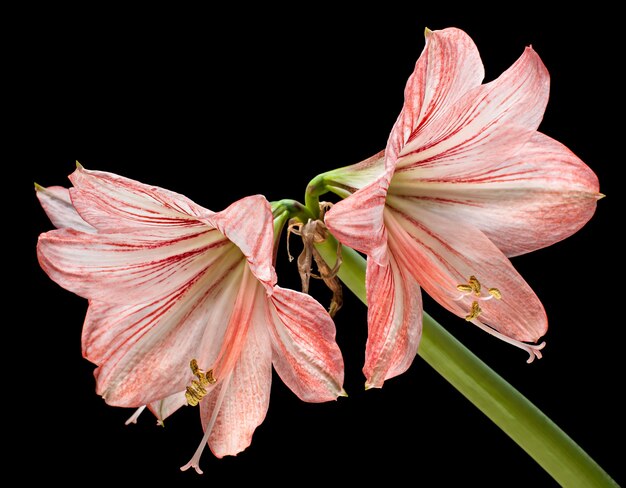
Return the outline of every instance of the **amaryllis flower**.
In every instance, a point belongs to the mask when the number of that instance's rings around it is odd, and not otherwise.
[[[207,442],[216,456],[234,455],[249,446],[254,429],[263,421],[268,407],[273,364],[280,377],[300,399],[311,402],[331,401],[343,393],[343,360],[335,340],[335,326],[325,309],[310,296],[277,286],[272,257],[274,235],[272,212],[263,196],[249,196],[216,213],[204,209],[183,196],[108,173],[84,170],[81,166],[70,176],[74,188],[38,188],[38,197],[58,229],[40,235],[38,253],[41,266],[52,279],[65,288],[90,300],[82,337],[83,356],[96,364],[97,392],[111,405],[127,407],[148,406],[161,421],[182,405],[199,403],[205,435],[188,467],[198,468],[199,457]]]
[[[325,174],[326,187],[346,198],[326,213],[325,223],[341,242],[368,254],[367,293],[369,308],[369,332],[364,370],[368,387],[380,387],[385,380],[406,371],[416,354],[421,332],[421,287],[448,310],[529,353],[529,362],[540,355],[541,344],[535,345],[547,330],[547,318],[539,299],[506,258],[553,244],[579,230],[593,215],[599,197],[597,176],[578,158],[560,143],[537,131],[549,96],[549,74],[535,51],[529,46],[518,60],[496,80],[483,85],[484,70],[475,44],[463,31],[452,28],[426,33],[426,45],[406,86],[404,106],[392,130],[385,151],[356,165]]]

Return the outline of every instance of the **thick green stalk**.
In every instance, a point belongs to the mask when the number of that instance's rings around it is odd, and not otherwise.
[[[458,341],[433,319],[424,312],[422,337],[418,353],[423,359],[514,440],[519,445],[559,483],[566,487],[614,487],[619,485],[563,431],[541,411],[512,386]],[[339,279],[366,304],[365,274],[366,260],[353,250],[344,246],[342,250],[343,263],[338,271]],[[336,261],[337,240],[330,237],[323,243],[316,246],[331,268]]]

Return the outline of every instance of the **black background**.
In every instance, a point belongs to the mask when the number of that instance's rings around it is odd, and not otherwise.
[[[60,480],[168,482],[214,486],[251,479],[282,486],[305,482],[360,483],[382,477],[394,485],[404,480],[412,485],[556,486],[540,467],[418,357],[408,373],[389,381],[382,390],[363,391],[362,367],[366,334],[366,308],[350,296],[336,320],[339,343],[346,359],[346,388],[351,397],[327,404],[303,404],[275,377],[268,416],[254,435],[252,446],[235,458],[216,460],[207,449],[202,459],[203,476],[177,470],[191,457],[203,433],[194,408],[183,408],[159,428],[150,414],[143,414],[137,426],[123,426],[131,411],[107,406],[94,392],[93,366],[80,356],[80,332],[87,303],[52,283],[38,267],[35,255],[36,235],[51,228],[32,193],[32,183],[65,185],[77,158],[86,168],[110,171],[183,193],[207,208],[218,211],[242,196],[261,192],[270,200],[302,197],[307,182],[318,173],[358,161],[382,149],[402,102],[404,85],[423,47],[423,28],[461,27],[476,40],[490,81],[515,61],[528,43],[538,51],[552,76],[552,94],[541,130],[569,146],[599,175],[603,199],[593,220],[575,236],[552,247],[512,260],[545,304],[551,322],[543,359],[527,366],[525,354],[474,329],[425,298],[425,308],[450,331],[540,407],[600,463],[618,482],[624,480],[623,461],[623,265],[616,232],[623,225],[620,172],[624,157],[612,118],[623,111],[622,82],[617,74],[622,56],[612,12],[600,8],[547,13],[527,4],[500,12],[457,10],[447,5],[344,10],[311,6],[301,12],[239,6],[231,11],[148,9],[141,11],[31,11],[14,19],[19,26],[7,47],[14,87],[7,93],[17,110],[10,124],[21,149],[12,164],[28,172],[18,191],[26,200],[28,228],[25,259],[29,302],[16,326],[21,361],[11,369],[21,415],[20,458],[32,463],[22,476]],[[277,263],[280,285],[297,287],[297,274],[282,251]],[[316,296],[326,304],[327,292],[316,287]]]

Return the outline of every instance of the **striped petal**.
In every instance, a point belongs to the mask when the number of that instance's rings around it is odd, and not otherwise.
[[[342,356],[335,340],[335,325],[324,308],[310,296],[296,291],[276,287],[266,309],[266,319],[273,347],[273,363],[277,372],[285,384],[301,399],[308,402],[322,402],[332,400],[343,394],[344,369]]]
[[[517,61],[496,80],[471,90],[449,107],[431,123],[417,129],[401,150],[396,165],[396,175],[400,172],[410,172],[405,178],[423,179],[422,170],[429,168],[428,178],[436,179],[440,175],[463,174],[469,166],[477,169],[489,169],[514,155],[533,135],[543,117],[549,94],[549,75],[539,56],[529,47]]]
[[[142,304],[114,305],[92,301],[85,321],[82,339],[84,357],[100,366],[95,371],[98,393],[111,405],[134,407],[157,401],[184,390],[192,378],[188,363],[193,358],[202,358],[202,368],[216,361],[225,340],[227,329],[235,310],[246,262],[241,259],[235,267],[209,270],[204,277],[184,290],[174,292],[158,300]]]
[[[325,214],[324,222],[333,235],[343,244],[365,253],[379,264],[384,265],[387,258],[387,240],[383,217],[386,197],[389,171],[384,176],[356,192],[347,198],[337,203]]]
[[[326,188],[341,197],[345,198],[360,189],[380,179],[385,173],[385,152],[382,151],[361,162],[324,173],[324,177],[323,182]]]
[[[423,179],[411,183],[405,179],[405,173],[399,173],[392,183],[390,191],[410,196],[421,206],[452,219],[457,219],[481,230],[508,256],[518,255],[551,245],[575,233],[589,220],[595,211],[599,188],[597,176],[584,163],[562,144],[540,133],[535,133],[531,140],[514,156],[489,170],[484,170],[468,165],[464,173],[455,172],[447,176],[438,170],[436,175],[432,175],[429,167],[420,172]]]
[[[366,279],[368,306],[368,335],[365,360],[363,371],[366,377],[366,388],[381,388],[385,380],[405,372],[412,363],[417,351],[422,329],[422,304],[420,287],[403,262],[402,250],[392,246],[388,263],[383,267],[368,259]]]
[[[36,194],[39,201],[51,222],[57,228],[67,228],[90,233],[95,232],[94,228],[82,219],[74,207],[71,201],[68,189],[58,186],[45,188],[35,184],[36,188]]]
[[[418,60],[413,73],[409,78],[404,93],[404,106],[391,132],[386,149],[388,163],[393,164],[401,153],[406,143],[412,139],[417,131],[426,131],[428,126],[448,109],[462,96],[470,90],[479,86],[484,78],[484,69],[477,49],[471,38],[464,32],[454,27],[433,32],[427,31],[425,48]]]
[[[215,266],[228,267],[242,257],[241,252],[218,231],[206,226],[189,230],[157,229],[129,234],[89,234],[66,229],[52,231],[41,235],[37,247],[40,264],[50,277],[63,287],[81,296],[98,301],[123,304],[135,304],[148,302],[185,288],[201,278],[207,269]]]
[[[207,217],[206,221],[212,226],[216,228],[240,249],[246,257],[253,273],[259,281],[265,284],[269,292],[277,280],[274,268],[272,263],[274,236],[272,211],[269,202],[261,195],[254,195],[239,200],[224,210]]]
[[[249,446],[255,429],[265,418],[269,404],[272,375],[272,350],[268,333],[262,322],[255,321],[250,327],[238,360],[231,375],[218,384],[200,404],[202,423],[205,430],[210,429],[208,443],[213,453],[219,458],[229,455],[235,455]]]
[[[217,357],[213,361],[203,353],[201,367],[207,366],[203,369],[213,368],[214,376],[218,381],[230,374],[238,360],[245,343],[248,332],[253,322],[260,322],[257,311],[266,298],[266,294],[263,286],[254,276],[249,266],[244,265],[235,303]],[[209,343],[209,347],[214,346]]]
[[[547,331],[547,319],[542,304],[529,286],[515,270],[510,262],[494,244],[481,231],[461,222],[449,220],[414,204],[409,200],[393,197],[390,201],[385,216],[390,241],[402,256],[407,268],[427,293],[450,311],[461,317],[468,316],[475,301],[483,312],[472,321],[486,324],[502,334],[518,341],[536,342]],[[468,284],[472,276],[482,284],[480,296],[473,293],[462,293],[456,286]],[[502,299],[494,299],[487,288],[497,289]]]
[[[170,227],[184,228],[202,225],[197,218],[212,215],[212,212],[199,206],[184,196],[168,190],[145,184],[112,173],[86,170],[81,166],[69,177],[74,186],[70,191],[73,204],[83,219],[100,231],[117,233],[129,229],[146,228],[151,229],[155,228],[162,229]]]
[[[334,325],[322,307],[309,296],[276,287],[271,295],[267,295],[265,288],[246,266],[237,300],[214,371],[217,382],[200,404],[205,435],[192,459],[182,470],[194,467],[200,474],[199,461],[206,442],[217,457],[235,455],[248,447],[255,429],[264,420],[269,402],[272,358],[281,377],[294,392],[307,401],[324,401],[336,398],[341,392],[343,377],[343,361],[334,340]],[[231,358],[233,368],[226,366]],[[206,364],[212,363],[203,359]]]

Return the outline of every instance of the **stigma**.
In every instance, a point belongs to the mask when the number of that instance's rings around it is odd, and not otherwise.
[[[498,288],[484,288],[476,277],[477,276],[471,275],[466,283],[457,284],[455,289],[462,294],[455,300],[458,301],[468,297],[472,297],[469,313],[465,316],[465,320],[473,323],[486,332],[506,342],[527,352],[529,355],[527,362],[530,363],[535,359],[540,359],[542,355],[541,351],[545,345],[545,341],[539,344],[531,344],[516,340],[503,334],[495,329],[477,320],[482,313],[482,310],[479,302],[493,299],[502,300],[502,294]]]

